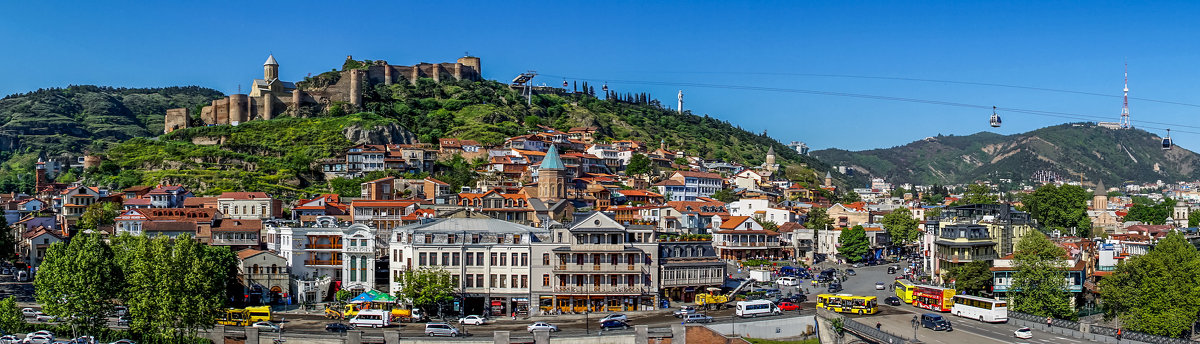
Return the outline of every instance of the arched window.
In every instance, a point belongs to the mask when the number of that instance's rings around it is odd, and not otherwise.
[[[550,256],[548,253],[544,253],[542,259],[543,257],[543,265],[548,266],[550,265]]]
[[[251,273],[260,273],[260,268],[258,264],[255,264],[252,266]]]

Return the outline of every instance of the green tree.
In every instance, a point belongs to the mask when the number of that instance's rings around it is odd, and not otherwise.
[[[955,288],[964,292],[974,292],[969,294],[974,294],[978,295],[979,292],[990,290],[994,276],[990,270],[991,266],[990,261],[977,260],[969,263],[960,265],[950,269],[945,279],[953,281]]]
[[[913,215],[911,211],[904,207],[901,207],[884,216],[881,222],[884,228],[887,232],[893,243],[899,246],[905,246],[915,242],[920,237],[919,222]]]
[[[855,262],[863,260],[870,251],[869,242],[864,229],[861,225],[857,225],[848,229],[843,229],[839,237],[839,243],[838,252],[850,262]]]
[[[806,222],[804,224],[805,228],[810,228],[816,230],[824,229],[833,223],[832,219],[828,216],[826,208],[812,207],[807,214]]]
[[[1087,202],[1092,196],[1083,187],[1072,185],[1064,185],[1060,187],[1053,184],[1045,184],[1022,198],[1022,203],[1027,211],[1044,226],[1061,229],[1070,228],[1077,228],[1083,233],[1087,233],[1091,227],[1091,223],[1087,213],[1088,207]]]
[[[7,333],[13,333],[23,331],[26,325],[26,321],[17,304],[14,296],[10,296],[0,301],[0,329]]]
[[[113,252],[98,234],[78,234],[68,242],[55,243],[48,248],[35,279],[36,299],[46,313],[60,317],[72,324],[87,330],[96,330],[104,327],[108,323],[106,318],[113,308],[112,300],[118,297],[123,282],[122,275],[114,260]]]
[[[998,203],[998,197],[992,194],[991,190],[988,186],[980,184],[973,184],[968,185],[967,189],[962,198],[957,203],[965,205],[970,204],[994,204]]]
[[[629,162],[626,167],[626,174],[632,176],[646,175],[652,171],[652,162],[645,154],[633,154],[631,157]]]
[[[763,219],[762,215],[752,217],[752,219],[766,230],[778,230],[778,224],[772,221],[767,220]]]
[[[16,258],[16,248],[17,242],[12,232],[12,228],[8,224],[6,219],[4,216],[0,216],[0,261],[10,261]]]
[[[112,202],[100,202],[89,205],[79,219],[77,227],[82,230],[90,229],[95,230],[103,226],[112,225],[116,216],[120,214],[121,210],[121,206]]]
[[[1011,287],[1013,298],[1010,308],[1015,311],[1041,316],[1049,316],[1057,318],[1074,318],[1075,314],[1070,305],[1071,294],[1066,290],[1066,267],[1064,261],[1066,254],[1065,250],[1052,242],[1040,232],[1034,231],[1022,237],[1017,243],[1013,259],[1015,272]]]
[[[722,202],[728,203],[737,201],[739,198],[736,193],[735,193],[730,189],[720,189],[713,193],[711,197]]]
[[[847,191],[847,192],[840,194],[837,200],[837,203],[846,204],[857,202],[861,202],[861,196],[857,193],[853,191]]]
[[[460,190],[462,186],[475,187],[475,182],[478,178],[478,174],[475,169],[472,163],[469,162],[459,154],[456,154],[447,161],[441,161],[437,162],[438,168],[437,178],[451,185],[451,190]]]
[[[1160,202],[1156,203],[1150,199],[1145,197],[1134,197],[1134,205],[1129,209],[1128,214],[1124,217],[1125,221],[1139,221],[1147,224],[1158,225],[1165,224],[1167,218],[1171,216],[1175,203],[1173,199],[1167,198]]]
[[[1189,212],[1188,217],[1188,227],[1194,228],[1200,226],[1200,210],[1197,210]]]
[[[1163,336],[1178,337],[1190,328],[1200,311],[1200,254],[1179,232],[1172,232],[1145,255],[1137,256],[1119,264],[1113,274],[1101,280],[1099,284],[1106,318],[1119,318],[1126,327],[1132,330]]]
[[[200,329],[213,327],[218,315],[224,310],[231,274],[236,271],[236,257],[228,248],[207,246],[186,235],[174,238],[161,236],[151,239],[126,235],[113,241],[128,246],[118,248],[116,260],[121,263],[126,279],[125,300],[133,319],[129,327],[132,332],[161,341],[170,341],[195,335]]]
[[[440,268],[424,268],[417,270],[407,270],[402,274],[400,279],[401,287],[397,294],[397,298],[409,300],[416,306],[421,308],[427,314],[431,314],[429,307],[453,300],[453,296],[456,286],[447,270]]]

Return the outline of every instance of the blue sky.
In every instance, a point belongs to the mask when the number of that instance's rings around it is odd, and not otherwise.
[[[1,4],[0,28],[0,93],[8,94],[75,83],[137,87],[200,85],[232,94],[259,76],[267,54],[275,53],[283,80],[291,80],[339,67],[347,54],[359,59],[382,59],[398,65],[452,61],[466,52],[481,57],[485,78],[507,81],[526,69],[543,73],[535,82],[556,85],[566,77],[629,92],[647,92],[673,106],[676,90],[684,90],[687,110],[720,118],[755,132],[765,130],[780,141],[803,140],[815,148],[867,149],[899,145],[939,133],[964,135],[986,130],[990,110],[903,102],[781,92],[681,86],[700,83],[863,94],[1068,113],[1118,120],[1123,63],[1129,62],[1131,97],[1200,104],[1196,14],[1200,3],[1060,2],[1022,1],[988,2],[821,2],[809,1],[729,3],[725,1],[671,2],[619,1],[591,2],[370,2],[336,3],[293,1],[286,2],[164,3],[25,2]],[[1142,120],[1174,124],[1172,134],[1183,147],[1199,148],[1200,135],[1178,132],[1191,130],[1200,107],[1130,100],[1133,125]],[[892,80],[806,76],[800,74],[827,74],[930,79],[1016,85],[1107,94],[1098,96],[997,87]],[[1073,120],[1002,112],[1006,124],[995,132],[1012,134]],[[617,80],[663,83],[658,85]]]

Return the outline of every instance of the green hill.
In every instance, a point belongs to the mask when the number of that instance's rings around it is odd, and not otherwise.
[[[448,81],[437,83],[421,78],[416,84],[370,85],[364,93],[363,113],[345,115],[347,104],[337,104],[313,118],[285,117],[267,121],[250,121],[237,126],[220,126],[189,128],[152,138],[144,137],[161,131],[164,109],[179,106],[193,107],[192,102],[181,100],[150,110],[106,111],[126,116],[106,122],[113,128],[91,127],[85,124],[91,117],[55,117],[57,127],[43,131],[76,142],[71,146],[56,146],[56,151],[73,152],[106,147],[102,167],[84,174],[88,182],[118,188],[134,184],[183,183],[204,195],[225,191],[265,191],[297,195],[357,188],[355,180],[324,180],[317,159],[336,156],[355,143],[346,130],[382,130],[391,139],[373,143],[436,142],[437,138],[448,137],[477,140],[485,144],[501,144],[505,138],[533,132],[542,124],[563,131],[573,127],[595,126],[599,140],[638,140],[653,146],[662,140],[673,150],[683,150],[689,154],[753,165],[761,164],[769,147],[773,147],[789,178],[814,183],[829,167],[812,158],[800,155],[767,136],[748,132],[722,120],[667,109],[645,95],[621,97],[627,101],[605,100],[586,94],[572,94],[550,90],[533,96],[530,103],[518,92],[499,82]],[[66,96],[32,99],[20,94],[12,100],[62,107],[72,104]],[[130,108],[123,98],[110,95],[109,109]],[[123,134],[101,139],[95,133],[121,129]],[[220,95],[215,92],[194,99],[197,105]],[[16,187],[0,181],[0,192]],[[82,111],[60,110],[56,113],[77,113]],[[143,111],[158,111],[154,114],[142,116]]]
[[[1200,177],[1200,155],[1179,147],[1165,151],[1161,149],[1161,137],[1139,129],[1123,130],[1108,129],[1088,123],[1072,123],[1043,128],[1025,133],[1006,136],[988,132],[983,132],[967,136],[944,136],[932,137],[895,147],[854,152],[834,149],[816,151],[811,154],[830,164],[851,166],[862,172],[897,182],[954,184],[982,180],[1011,179],[1016,182],[1029,180],[1035,171],[1050,171],[1063,178],[1076,179],[1081,172],[1086,180],[1101,179],[1110,186],[1127,181],[1140,182],[1190,180]]]

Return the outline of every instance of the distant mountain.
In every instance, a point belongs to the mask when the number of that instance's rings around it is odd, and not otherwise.
[[[1179,147],[1169,150],[1161,150],[1161,137],[1139,129],[1109,129],[1089,123],[1072,123],[1048,127],[1024,133],[1005,136],[988,132],[982,132],[966,136],[937,136],[896,147],[853,152],[837,149],[816,150],[812,155],[831,165],[852,167],[859,172],[897,182],[954,184],[982,180],[1011,179],[1015,182],[1029,180],[1037,171],[1045,171],[1066,179],[1077,179],[1080,172],[1087,181],[1102,180],[1110,186],[1126,181],[1146,182],[1158,180],[1171,181],[1200,179],[1200,155]]]
[[[162,133],[165,110],[170,108],[189,107],[206,103],[223,95],[219,91],[194,86],[158,88],[119,88],[96,86],[71,86],[66,88],[44,89],[28,93],[9,95],[0,100],[0,151],[1,155],[28,152],[47,154],[72,153],[81,153],[86,150],[100,151],[109,144],[137,137],[157,136]]]

